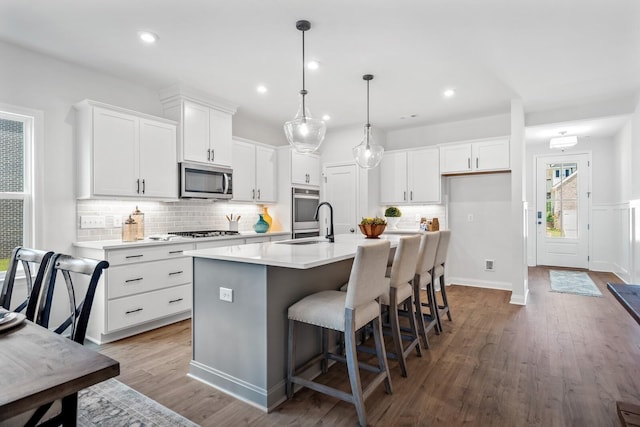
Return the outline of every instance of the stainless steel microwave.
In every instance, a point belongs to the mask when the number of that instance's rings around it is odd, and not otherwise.
[[[216,199],[230,199],[233,197],[232,174],[232,169],[223,167],[204,165],[193,163],[180,163],[180,198],[187,198]]]

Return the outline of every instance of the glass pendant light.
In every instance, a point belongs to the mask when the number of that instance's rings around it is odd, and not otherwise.
[[[323,120],[312,118],[307,107],[305,98],[307,94],[305,87],[305,55],[304,32],[311,28],[310,22],[305,20],[301,20],[296,22],[296,28],[302,32],[302,89],[300,92],[300,105],[297,113],[294,119],[284,124],[284,130],[289,144],[300,153],[310,153],[316,151],[320,146],[325,136],[326,126]]]
[[[361,168],[369,169],[374,168],[379,165],[383,157],[384,149],[381,145],[376,144],[371,133],[371,126],[369,120],[369,82],[375,77],[371,74],[367,74],[362,77],[367,83],[367,122],[364,129],[364,138],[361,144],[353,148],[352,152],[356,162]]]

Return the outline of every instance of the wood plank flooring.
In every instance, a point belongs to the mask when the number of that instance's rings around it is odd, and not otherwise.
[[[548,268],[536,267],[529,270],[530,301],[526,307],[509,304],[510,292],[459,286],[447,288],[454,321],[443,320],[443,335],[430,334],[431,349],[424,351],[422,359],[412,355],[408,358],[409,378],[402,378],[397,363],[390,361],[394,395],[388,396],[381,386],[366,402],[369,424],[379,426],[458,426],[619,426],[615,401],[620,400],[640,405],[640,327],[606,289],[606,281],[620,281],[611,273],[588,272],[603,294],[600,298],[550,292]],[[268,414],[186,376],[191,354],[190,320],[99,347],[99,351],[120,361],[121,369],[119,380],[202,426],[358,425],[354,406],[305,389]],[[348,387],[346,369],[338,364],[322,379],[328,384]]]

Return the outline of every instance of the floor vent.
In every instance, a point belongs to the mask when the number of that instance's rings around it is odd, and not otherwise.
[[[494,260],[485,260],[485,270],[488,271],[494,271]]]

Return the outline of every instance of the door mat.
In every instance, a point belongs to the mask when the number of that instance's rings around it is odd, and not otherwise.
[[[191,427],[198,427],[194,423],[115,379],[110,379],[78,392],[78,426],[87,427],[99,426],[104,427],[162,426]]]
[[[602,294],[595,284],[591,279],[586,272],[573,271],[567,270],[550,270],[550,283],[552,292],[569,293],[578,295],[602,297]]]

